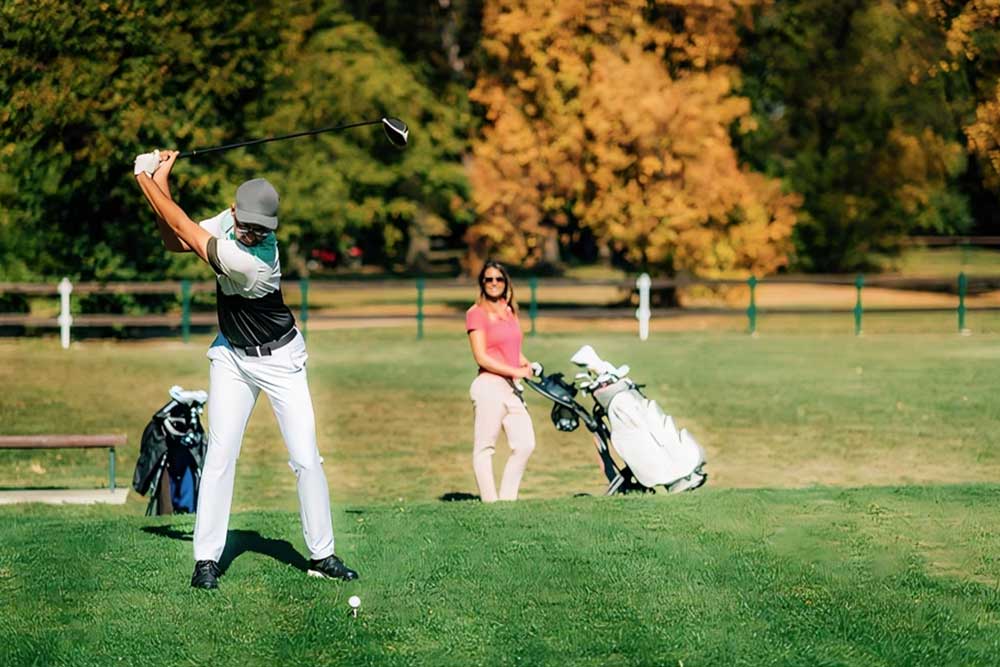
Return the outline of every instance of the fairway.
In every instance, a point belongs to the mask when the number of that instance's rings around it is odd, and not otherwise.
[[[143,518],[144,500],[133,495],[123,507],[0,506],[0,643],[8,653],[3,665],[179,664],[624,665],[993,665],[1000,648],[1000,562],[996,558],[1000,467],[995,336],[891,332],[859,337],[822,331],[835,323],[816,319],[807,333],[656,332],[643,344],[630,332],[545,331],[525,340],[525,354],[553,371],[572,372],[567,358],[584,342],[607,359],[632,366],[632,376],[707,447],[709,484],[692,495],[601,498],[602,478],[588,433],[555,431],[541,396],[526,395],[539,441],[515,505],[440,501],[476,493],[471,471],[471,357],[461,327],[435,323],[420,342],[409,329],[310,331],[309,368],[319,436],[334,503],[337,550],[363,577],[347,585],[306,578],[294,480],[270,407],[262,398],[248,428],[240,460],[222,587],[217,596],[189,589],[192,517]],[[0,341],[0,382],[14,389],[0,396],[0,413],[7,433],[125,432],[130,443],[119,456],[118,484],[129,484],[142,428],[172,384],[207,389],[206,336],[185,343],[171,340],[78,342],[65,352],[51,338]],[[0,452],[0,487],[97,487],[106,484],[106,460],[100,452]],[[363,599],[360,617],[351,619],[345,599],[355,593]],[[497,466],[507,457],[501,441]]]
[[[956,483],[1000,480],[1000,439],[993,425],[1000,419],[1000,380],[994,371],[1000,354],[995,337],[946,334],[853,336],[829,334],[749,336],[714,332],[655,333],[643,344],[631,333],[578,332],[526,337],[525,354],[551,371],[574,372],[567,359],[584,343],[592,344],[604,358],[633,367],[631,375],[709,450],[710,486],[764,488]],[[317,416],[318,437],[335,502],[432,501],[447,493],[474,492],[471,462],[472,411],[468,391],[475,369],[459,323],[449,330],[440,325],[419,342],[405,329],[310,332],[308,369]],[[64,352],[51,339],[0,341],[0,382],[17,390],[0,396],[0,417],[8,434],[126,432],[131,445],[120,455],[119,484],[128,483],[145,421],[165,402],[170,385],[207,389],[206,336],[187,344],[176,341],[123,342],[85,341]],[[548,419],[551,404],[531,392],[526,396],[539,442],[522,485],[523,499],[554,498],[600,492],[602,479],[587,432],[559,433]],[[296,505],[294,483],[275,418],[262,397],[247,430],[237,473],[235,509],[293,509]],[[106,484],[105,456],[100,452],[0,452],[0,487],[94,487]]]
[[[699,0],[175,3],[171,2],[3,2],[0,168],[0,667],[471,667],[1000,667],[1000,0],[841,1]]]
[[[818,489],[798,491],[707,490],[686,496],[606,499],[583,498],[488,506],[477,503],[345,504],[337,513],[339,551],[363,572],[360,580],[345,585],[305,577],[297,516],[291,512],[248,512],[233,517],[219,593],[190,590],[190,518],[146,520],[53,510],[4,512],[0,543],[0,593],[6,602],[0,630],[7,665],[205,664],[217,666],[254,664],[449,665],[994,665],[1000,646],[997,486],[929,488]],[[362,597],[361,615],[351,619],[346,601],[351,594]]]

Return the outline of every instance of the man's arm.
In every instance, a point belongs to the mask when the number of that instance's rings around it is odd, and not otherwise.
[[[159,168],[152,175],[153,181],[168,198],[173,201],[169,185],[169,175],[180,152],[173,150],[167,150],[160,153],[161,161]],[[158,226],[164,245],[169,252],[190,252],[191,248],[182,240],[173,231],[158,212],[154,210]]]
[[[185,245],[207,263],[209,263],[207,246],[212,236],[188,217],[186,213],[173,201],[147,173],[141,171],[135,177],[146,198],[168,229],[173,233],[177,240]],[[164,242],[169,243],[165,237]]]

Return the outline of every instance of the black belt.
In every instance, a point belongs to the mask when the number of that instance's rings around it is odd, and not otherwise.
[[[258,357],[267,356],[271,356],[273,351],[282,347],[292,341],[297,334],[297,330],[293,327],[278,339],[256,346],[232,346],[242,351],[248,356]]]

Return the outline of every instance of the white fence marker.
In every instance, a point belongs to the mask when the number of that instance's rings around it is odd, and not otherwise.
[[[60,325],[61,335],[61,344],[63,349],[68,349],[70,342],[70,329],[73,319],[70,313],[70,294],[73,288],[68,278],[64,277],[60,282],[58,286],[58,290],[61,298],[61,309],[58,321]]]
[[[636,283],[639,293],[639,307],[636,312],[636,316],[639,322],[639,334],[640,340],[644,341],[648,338],[649,332],[649,321],[651,316],[649,291],[651,284],[651,280],[649,274],[643,273],[637,278]]]

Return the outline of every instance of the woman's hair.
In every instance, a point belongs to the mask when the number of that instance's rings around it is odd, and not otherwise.
[[[476,301],[477,304],[482,304],[486,298],[486,294],[484,284],[484,278],[488,269],[492,268],[500,272],[505,280],[505,290],[503,296],[514,314],[518,314],[518,307],[515,299],[513,285],[509,274],[506,268],[501,264],[493,260],[487,260],[479,273],[477,281],[479,288],[479,294]]]

